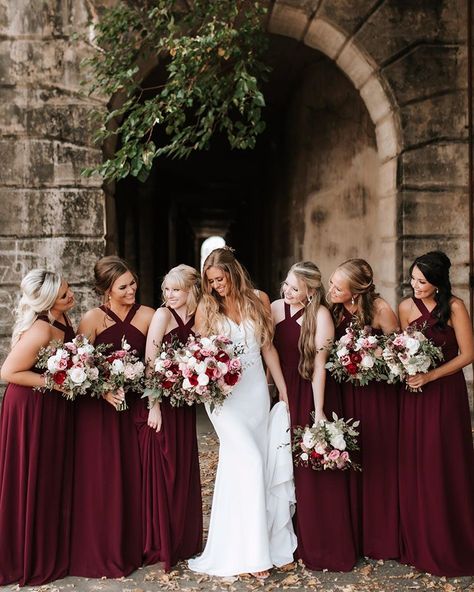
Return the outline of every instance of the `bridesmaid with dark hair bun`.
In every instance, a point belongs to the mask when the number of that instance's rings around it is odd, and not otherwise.
[[[346,381],[340,384],[343,405],[344,417],[360,420],[360,456],[361,472],[349,472],[352,519],[359,554],[376,559],[395,559],[399,557],[398,461],[398,430],[399,398],[397,385],[373,381],[362,387]],[[370,326],[374,335],[388,334],[396,330],[399,324],[396,315],[390,306],[376,291],[371,267],[364,259],[349,259],[337,267],[330,279],[329,295],[336,328],[336,339],[340,339],[352,321],[356,321],[360,327]]]
[[[84,396],[76,402],[74,481],[70,575],[100,578],[104,577],[115,578],[127,575],[142,565],[141,515],[141,477],[138,438],[133,418],[135,406],[143,404],[138,394],[126,393],[129,410],[117,411],[117,407],[123,402],[123,392],[109,392],[101,399]],[[113,349],[120,349],[123,336],[140,356],[144,359],[146,336],[154,311],[135,302],[137,278],[125,261],[115,256],[107,256],[97,261],[94,271],[97,291],[103,295],[104,305],[86,312],[77,330],[96,344],[112,344]]]
[[[71,516],[73,404],[61,395],[60,389],[40,391],[35,389],[45,387],[45,379],[35,367],[38,351],[54,340],[71,341],[75,334],[66,314],[74,304],[74,297],[67,283],[59,274],[42,269],[34,269],[24,277],[21,284],[22,295],[18,307],[12,339],[12,348],[1,369],[1,379],[9,382],[6,389],[0,413],[0,586],[17,582],[21,585],[39,586],[68,575],[69,562],[70,520]]]
[[[139,439],[142,464],[142,500],[143,556],[144,564],[164,563],[165,570],[169,571],[179,560],[187,559],[200,552],[202,547],[202,512],[199,464],[196,431],[196,406],[173,407],[166,398],[162,403],[150,401],[152,406],[149,411],[145,405],[138,408],[136,420],[139,431]],[[193,331],[194,315],[200,296],[200,275],[194,268],[183,264],[170,270],[163,280],[162,287],[164,306],[157,309],[150,326],[146,346],[146,359],[151,368],[163,342],[169,344],[176,338],[184,344]]]
[[[417,257],[409,269],[413,296],[402,301],[399,308],[402,330],[410,325],[425,326],[424,334],[443,350],[444,363],[424,374],[418,374],[407,379],[409,386],[423,389],[418,393],[401,388],[400,439],[400,475],[401,560],[425,572],[447,577],[474,575],[474,457],[467,389],[462,369],[474,360],[474,347],[471,322],[463,301],[452,294],[449,273],[451,264],[449,258],[439,250]]]

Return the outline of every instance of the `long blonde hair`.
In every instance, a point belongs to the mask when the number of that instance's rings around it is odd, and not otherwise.
[[[204,311],[204,321],[203,334],[208,335],[219,332],[222,327],[225,315],[224,300],[210,285],[206,272],[213,267],[220,269],[227,274],[230,289],[229,294],[236,304],[237,309],[242,320],[248,319],[253,321],[261,346],[270,345],[273,335],[273,325],[270,312],[264,305],[258,296],[246,270],[236,259],[230,248],[219,248],[214,250],[209,254],[204,263],[202,277],[202,300]]]
[[[325,297],[325,292],[321,277],[321,273],[318,267],[312,261],[302,261],[294,264],[290,269],[288,273],[293,273],[305,286],[308,292],[314,292],[308,296],[304,312],[298,345],[300,356],[298,370],[301,376],[306,379],[312,380],[314,371],[315,359],[317,352],[316,343],[317,321],[317,315],[319,307],[324,303]]]
[[[373,271],[368,262],[363,259],[354,258],[346,261],[339,265],[336,270],[342,273],[347,279],[351,293],[359,297],[354,300],[357,305],[357,309],[354,315],[362,327],[372,324],[375,312],[375,300],[381,296],[375,291],[375,287],[373,279]],[[331,303],[331,310],[337,327],[340,323],[344,315],[344,305],[341,303]]]
[[[161,285],[163,302],[166,304],[165,289],[165,284],[168,282],[177,288],[188,292],[188,297],[186,305],[186,310],[189,317],[194,314],[196,310],[198,302],[201,296],[201,277],[196,269],[185,264],[180,264],[169,271],[164,277]]]
[[[24,277],[20,285],[22,293],[20,300],[16,309],[16,320],[13,329],[11,343],[13,347],[18,341],[23,333],[27,331],[33,324],[41,313],[48,314],[58,297],[59,290],[61,285],[61,277],[58,273],[49,271],[45,269],[33,269]]]

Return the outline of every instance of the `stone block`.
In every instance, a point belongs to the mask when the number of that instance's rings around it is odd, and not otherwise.
[[[104,218],[105,198],[103,192],[98,189],[53,189],[37,190],[5,188],[0,188],[0,236],[65,236],[84,235],[102,237],[104,233]]]
[[[360,89],[360,94],[370,114],[372,122],[376,124],[389,113],[392,108],[391,100],[387,91],[384,87],[382,82],[376,74],[370,77]]]
[[[336,59],[344,44],[347,40],[347,36],[336,28],[331,24],[319,18],[315,18],[310,24],[308,29],[304,38],[304,43],[311,47],[319,50],[332,59]]]
[[[407,48],[419,42],[425,43],[429,42],[464,43],[466,34],[466,10],[465,3],[455,0],[420,0],[414,1],[387,0],[381,4],[379,8],[373,12],[355,36],[356,42],[362,45],[380,66]]]
[[[338,1],[323,2],[317,16],[325,18],[333,23],[350,36],[363,24],[368,14],[377,3],[377,0],[336,0]]]
[[[398,122],[394,113],[392,112],[376,124],[376,136],[378,153],[382,162],[393,159],[395,157],[399,154],[401,148],[400,143],[400,136]]]
[[[399,112],[405,148],[440,139],[468,140],[468,118],[467,91],[459,91],[439,96],[432,97],[406,105],[400,108]]]
[[[385,195],[391,195],[396,192],[398,185],[397,172],[398,174],[398,158],[395,157],[381,164],[379,168],[378,187],[378,194],[381,198]]]
[[[102,185],[102,178],[95,175],[89,178],[81,177],[81,172],[84,168],[98,165],[102,160],[102,153],[99,149],[86,148],[66,143],[54,142],[54,184],[57,186],[74,186],[95,187],[100,188]]]
[[[274,6],[269,20],[268,29],[269,33],[290,37],[299,40],[301,40],[308,24],[308,16],[303,8],[291,6],[290,5],[276,2]]]
[[[22,186],[37,187],[52,183],[54,176],[54,154],[52,142],[46,141],[23,139],[13,139],[0,139],[0,162],[2,162],[2,167],[0,170],[0,184],[12,186]]]
[[[67,279],[71,284],[84,282],[91,283],[93,278],[93,267],[97,259],[103,255],[105,244],[103,239],[76,239],[61,237],[52,237],[50,238],[34,238],[16,239],[0,238],[0,283],[17,285],[28,271],[37,267],[45,267],[62,272],[64,270]]]
[[[369,57],[364,53],[353,43],[350,42],[344,46],[337,59],[336,63],[349,78],[357,89],[364,85],[373,73],[376,67],[374,63],[372,63]]]
[[[461,190],[457,191],[430,191],[426,192],[420,191],[404,191],[402,197],[403,235],[422,235],[444,234],[451,236],[459,235],[466,237],[469,231],[469,195],[467,191]]]
[[[404,187],[422,189],[432,187],[436,188],[467,187],[469,166],[468,143],[459,143],[439,142],[404,152],[401,156],[403,183]]]
[[[390,240],[396,240],[400,233],[399,223],[401,208],[401,203],[400,196],[396,193],[380,197],[377,205],[378,211],[378,218],[376,223],[381,240],[385,241]]]
[[[318,8],[322,4],[323,0],[276,0],[275,3],[277,5],[286,5],[293,8],[303,11],[309,16],[313,14]]]
[[[9,338],[11,337],[12,328],[14,323],[15,311],[20,296],[19,293],[19,286],[14,286],[2,285],[0,289],[0,344],[4,340],[1,338],[5,337],[8,338],[5,344],[7,347],[7,351],[9,350]],[[0,345],[0,358],[2,354],[1,345]]]
[[[430,45],[419,45],[395,62],[383,68],[383,76],[389,84],[396,98],[399,105],[425,97],[429,97],[436,94],[451,92],[457,88],[465,88],[467,72],[466,51],[465,47]]]

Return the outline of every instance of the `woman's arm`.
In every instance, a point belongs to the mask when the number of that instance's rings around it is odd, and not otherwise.
[[[397,317],[395,313],[387,302],[380,297],[376,302],[376,311],[374,321],[374,325],[381,328],[384,334],[387,335],[396,331],[399,330],[400,325]]]
[[[316,347],[316,351],[312,381],[312,387],[314,402],[314,419],[315,423],[322,419],[326,419],[324,411],[324,397],[326,382],[326,370],[325,365],[327,361],[329,353],[327,348],[334,338],[334,324],[329,310],[324,306],[320,306],[317,313],[317,326],[315,343]]]
[[[466,308],[462,300],[456,298],[451,301],[451,315],[450,319],[454,330],[459,348],[459,352],[457,356],[451,360],[431,370],[424,374],[418,374],[407,379],[408,385],[415,388],[419,388],[427,383],[455,373],[474,361],[474,343],[471,322]]]
[[[51,327],[47,322],[37,320],[33,324],[22,336],[12,349],[3,364],[0,373],[2,380],[23,386],[32,387],[45,387],[45,379],[42,375],[31,370],[35,365],[38,354],[41,347],[46,347],[52,339],[52,332]]]
[[[149,377],[153,371],[153,367],[154,361],[159,353],[166,330],[170,320],[171,314],[167,308],[158,308],[154,314],[148,330],[146,345],[146,351],[145,355],[146,365],[146,372]],[[156,400],[153,404],[153,399],[149,396],[149,402],[151,406],[149,410],[147,423],[149,427],[159,432],[162,425],[162,419],[160,403]]]

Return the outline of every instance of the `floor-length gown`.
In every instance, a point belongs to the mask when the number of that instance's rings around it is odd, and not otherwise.
[[[148,410],[145,401],[141,401],[134,407],[136,423],[138,430],[142,470],[142,512],[143,558],[145,564],[164,562],[167,571],[180,560],[189,558],[202,550],[202,510],[199,465],[196,430],[196,406],[172,407],[166,397],[161,405],[162,427],[158,433],[147,426]],[[194,322],[194,315],[186,324],[173,309],[169,309],[179,325],[164,336],[163,343],[170,343],[176,338],[182,343],[186,342]]]
[[[474,457],[468,396],[463,371],[455,373],[425,384],[420,392],[411,392],[402,387],[400,396],[401,402],[400,427],[400,471],[401,561],[414,566],[420,570],[441,576],[453,576],[474,575]],[[445,363],[458,355],[458,345],[454,329],[449,325],[444,328],[436,327],[437,319],[431,314],[421,300],[413,299],[421,315],[412,323],[420,327],[426,322],[425,335],[442,348]]]
[[[398,491],[398,432],[399,410],[399,390],[398,385],[372,381],[367,385],[357,386],[349,382],[340,383],[344,417],[360,420],[359,433],[359,441],[360,451],[357,456],[362,468],[361,472],[350,472],[350,488],[351,510],[358,554],[376,559],[395,559],[399,557],[399,514]],[[352,315],[344,308],[344,317],[336,329],[336,339],[342,337],[353,319]],[[381,329],[372,329],[373,335],[382,335]]]
[[[141,475],[138,439],[131,408],[139,400],[139,395],[127,393],[128,410],[118,411],[104,399],[85,396],[76,401],[75,426],[75,452],[70,573],[77,576],[117,578],[128,574],[142,565],[141,498]],[[146,338],[131,322],[140,305],[135,304],[123,321],[108,308],[100,307],[115,323],[97,335],[95,344],[112,344],[112,350],[120,349],[123,336],[138,355],[144,357]]]
[[[262,571],[292,561],[296,542],[292,526],[290,508],[294,494],[292,479],[291,452],[288,446],[281,445],[287,440],[288,417],[285,403],[278,403],[269,415],[270,400],[258,342],[253,325],[249,320],[238,324],[228,318],[226,333],[234,343],[245,347],[246,351],[242,356],[244,368],[241,379],[221,407],[208,412],[220,442],[219,457],[208,537],[205,549],[201,556],[189,561],[189,567],[196,572],[219,576],[233,576],[241,573]]]
[[[350,513],[348,473],[344,471],[315,471],[307,467],[294,467],[296,498],[295,528],[298,541],[296,555],[309,568],[314,570],[347,571],[352,569],[357,560]],[[314,400],[311,382],[303,378],[298,370],[300,356],[298,345],[301,327],[297,321],[305,313],[303,308],[292,316],[289,305],[284,303],[285,318],[275,326],[274,344],[278,352],[288,394],[291,423],[292,428],[312,424],[311,414],[314,410]],[[337,385],[327,373],[324,410],[330,420],[333,412],[341,416],[341,402]]]
[[[56,391],[41,392],[30,387],[10,384],[6,388],[0,415],[0,585],[17,582],[21,585],[40,585],[66,576],[68,572],[73,449],[73,404]],[[64,332],[64,342],[74,339],[74,329],[55,320],[52,325]],[[38,317],[42,321],[49,322],[47,317]]]

